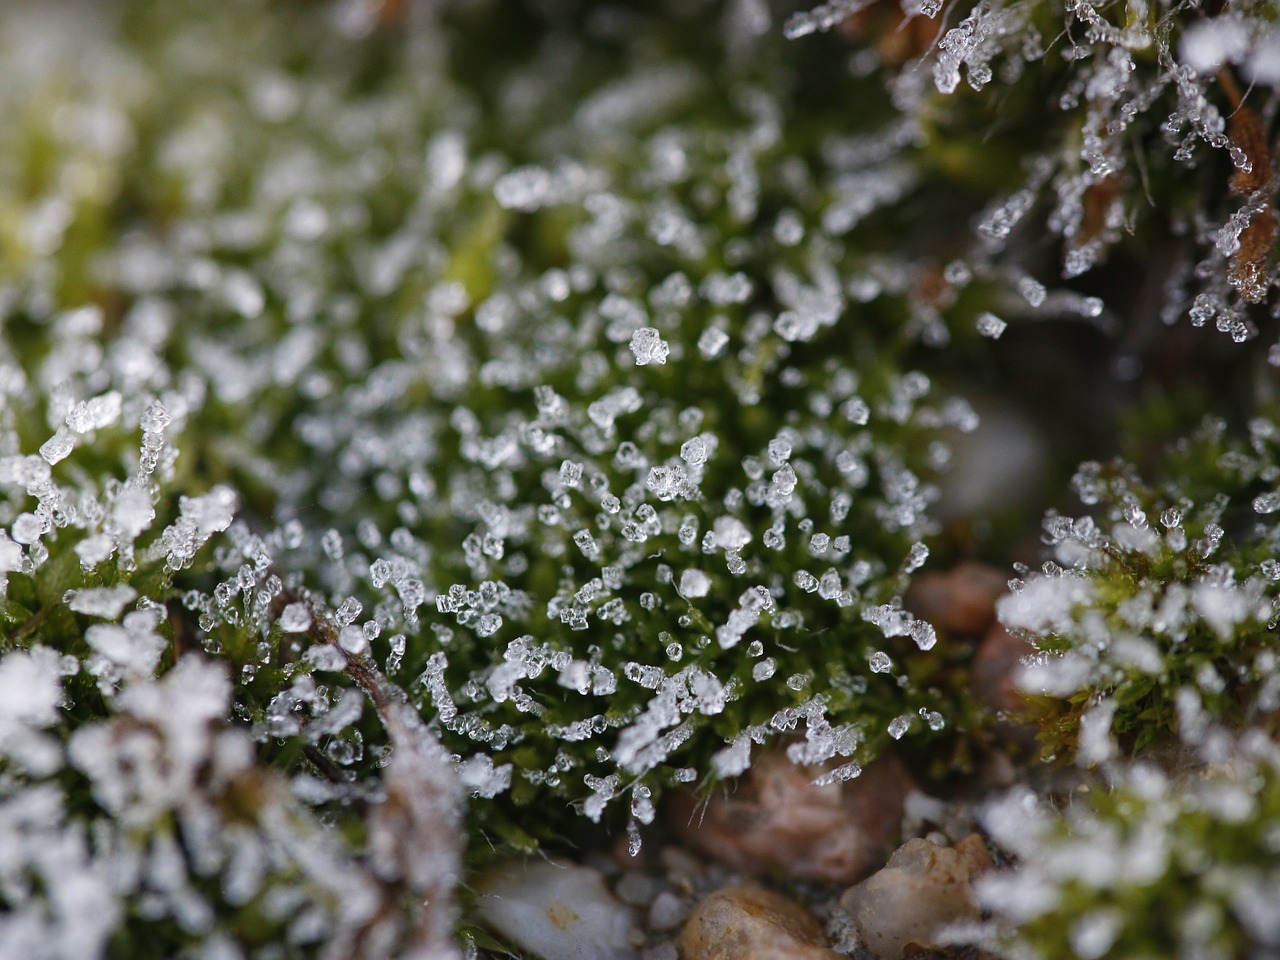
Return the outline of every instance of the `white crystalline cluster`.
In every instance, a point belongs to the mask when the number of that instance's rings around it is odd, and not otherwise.
[[[982,821],[996,843],[1016,859],[1016,867],[986,873],[975,885],[984,909],[994,912],[995,926],[974,940],[1001,951],[1070,951],[1065,955],[1102,957],[1123,943],[1166,943],[1171,956],[1192,957],[1220,943],[1250,943],[1264,955],[1280,948],[1280,929],[1270,908],[1280,877],[1273,863],[1260,868],[1250,852],[1274,829],[1274,785],[1280,774],[1280,755],[1266,737],[1250,736],[1223,744],[1231,761],[1190,782],[1178,782],[1154,765],[1136,764],[1111,772],[1107,792],[1096,791],[1060,812],[1022,787],[987,805]],[[1161,919],[1127,905],[1134,896],[1157,900],[1176,895],[1195,906],[1180,916]],[[1186,866],[1213,861],[1212,871]],[[1221,844],[1228,835],[1234,842],[1229,848]]]
[[[1177,164],[1200,165],[1207,150],[1226,153],[1239,181],[1220,185],[1219,194],[1236,194],[1212,230],[1198,231],[1204,262],[1189,258],[1179,270],[1199,278],[1194,286],[1181,277],[1166,290],[1163,312],[1170,322],[1180,315],[1202,325],[1207,314],[1218,316],[1218,328],[1239,342],[1258,335],[1244,308],[1265,299],[1272,283],[1257,244],[1270,230],[1272,191],[1260,166],[1271,162],[1256,114],[1258,98],[1241,95],[1280,85],[1280,33],[1271,4],[1245,2],[1202,17],[1185,17],[1185,8],[1172,0],[1146,0],[1119,18],[1107,5],[1081,0],[1044,10],[1058,24],[1045,35],[1040,5],[1004,0],[984,0],[947,11],[937,40],[906,51],[917,57],[894,87],[898,106],[924,126],[936,105],[925,95],[923,78],[930,73],[936,92],[955,97],[963,79],[973,91],[999,90],[1037,76],[1054,75],[1062,150],[1053,149],[1025,164],[1025,180],[989,208],[976,227],[990,255],[979,258],[978,274],[1008,282],[1021,270],[1016,256],[1002,257],[1014,232],[1034,222],[1062,238],[1061,276],[1068,280],[1099,266],[1145,214],[1124,181],[1136,176],[1150,195],[1146,150],[1159,149]],[[791,16],[787,35],[798,39],[845,21],[855,33],[864,31],[865,4],[827,4]],[[914,17],[938,15],[941,5],[903,1],[904,32]],[[1242,252],[1236,241],[1245,225],[1259,218],[1251,250]],[[870,49],[862,55],[869,72],[875,60]],[[1038,293],[1027,301],[1038,308],[1045,298]],[[1071,39],[1060,50],[1053,36]],[[982,335],[999,336],[989,322]],[[1159,129],[1160,136],[1147,138],[1142,131]],[[857,192],[872,197],[875,187]]]
[[[839,762],[834,780],[852,779],[887,739],[927,737],[947,720],[944,695],[905,682],[941,634],[901,607],[908,581],[928,560],[946,429],[971,430],[977,417],[905,360],[951,335],[913,287],[925,267],[861,249],[858,238],[924,185],[907,152],[924,141],[920,125],[895,123],[864,141],[840,134],[795,153],[788,143],[796,108],[782,59],[752,51],[782,41],[767,12],[736,12],[707,39],[734,52],[690,63],[680,50],[571,70],[581,40],[554,16],[543,27],[548,45],[525,68],[493,66],[498,85],[482,95],[451,55],[468,28],[444,9],[405,24],[406,47],[365,78],[350,55],[386,28],[348,4],[336,18],[294,10],[261,15],[262,42],[233,42],[245,25],[235,7],[210,14],[227,36],[163,17],[152,48],[121,35],[68,58],[69,83],[31,96],[68,165],[14,227],[15,248],[70,275],[31,268],[20,293],[1,292],[0,365],[0,570],[22,638],[56,636],[62,661],[32,649],[10,669],[33,688],[12,700],[31,784],[0,785],[0,802],[48,789],[53,765],[93,789],[98,814],[51,806],[43,836],[94,836],[124,823],[147,841],[138,889],[85,889],[101,928],[83,919],[86,957],[112,929],[174,925],[212,954],[237,940],[222,920],[251,901],[297,947],[393,942],[370,918],[402,915],[378,897],[437,902],[430,884],[448,882],[455,830],[413,824],[457,814],[422,797],[469,795],[479,812],[527,803],[649,823],[661,788],[747,772],[755,749],[788,738],[797,763]],[[857,5],[831,4],[788,30],[828,30]],[[914,319],[890,336],[878,328],[905,303]],[[764,723],[746,723],[746,698],[771,704]],[[116,869],[89,844],[81,872]],[[964,67],[976,78],[987,49],[979,36]],[[70,710],[51,723],[46,706],[56,691]],[[26,88],[0,93],[0,115],[27,94]],[[51,760],[56,723],[70,748]]]
[[[1265,495],[1253,496],[1257,477],[1274,474],[1276,426],[1259,417],[1250,424],[1250,441],[1220,455],[1224,426],[1212,420],[1180,444],[1179,456],[1215,458],[1221,487],[1201,502],[1190,496],[1186,480],[1170,479],[1163,488],[1149,489],[1127,465],[1084,463],[1072,481],[1078,495],[1094,512],[1078,519],[1051,513],[1044,521],[1044,539],[1056,556],[1041,571],[1011,581],[1012,592],[998,602],[998,616],[1006,628],[1032,641],[1042,652],[1025,659],[1017,674],[1017,685],[1028,693],[1059,698],[1087,698],[1072,749],[1081,765],[1092,766],[1116,758],[1121,732],[1143,726],[1156,736],[1176,736],[1189,745],[1203,744],[1207,716],[1247,724],[1280,704],[1280,686],[1269,641],[1280,599],[1276,588],[1274,546],[1276,532]],[[1234,508],[1254,517],[1251,533],[1229,536],[1221,521]],[[1124,695],[1129,683],[1149,692],[1135,704]],[[1221,669],[1227,650],[1234,665],[1228,672]]]

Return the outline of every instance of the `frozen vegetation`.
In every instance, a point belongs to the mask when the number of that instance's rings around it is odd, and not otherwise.
[[[730,787],[768,749],[846,782],[890,751],[937,793],[1008,753],[1017,785],[973,800],[998,867],[977,884],[984,918],[955,934],[999,957],[1260,959],[1280,955],[1280,643],[1280,507],[1273,136],[1280,84],[1280,21],[1274,1],[835,0],[813,9],[752,0],[628,3],[116,0],[77,4],[12,3],[0,10],[0,817],[0,957],[427,958],[473,955],[486,943],[468,909],[471,877],[496,858],[662,838],[664,798]],[[995,710],[974,688],[973,637],[912,612],[912,579],[976,557],[1010,571],[1000,621],[1035,647],[1011,678],[1026,697],[1018,715]],[[1039,437],[1039,480],[1002,476],[984,407]],[[974,457],[987,461],[985,494],[959,489]]]

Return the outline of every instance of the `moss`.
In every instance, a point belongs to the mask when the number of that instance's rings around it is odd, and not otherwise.
[[[708,789],[745,771],[751,751],[783,736],[809,762],[869,762],[890,743],[938,785],[990,748],[995,720],[968,689],[970,644],[902,610],[913,572],[979,552],[1011,559],[1027,517],[999,501],[942,529],[937,504],[955,448],[976,441],[967,390],[1032,405],[1045,430],[1079,434],[1046,456],[1051,476],[1077,445],[1115,449],[1126,409],[1135,461],[1086,465],[1074,481],[1089,517],[1046,520],[1053,563],[1005,602],[1007,622],[1035,638],[1049,752],[1105,766],[1149,747],[1273,725],[1274,495],[1280,484],[1267,383],[1243,343],[1268,326],[1271,108],[1233,79],[1263,70],[1275,11],[1247,3],[1216,19],[1175,5],[966,4],[921,12],[880,4],[820,38],[822,11],[752,20],[750,4],[590,5],[204,4],[124,0],[96,6],[83,25],[6,10],[0,168],[0,668],[16,707],[0,706],[0,807],[31,836],[0,903],[42,925],[73,860],[94,877],[127,855],[143,865],[103,896],[102,924],[72,924],[78,956],[207,952],[232,939],[254,956],[379,955],[448,938],[448,885],[492,855],[594,841],[589,823],[645,834],[664,789]],[[1219,73],[1179,65],[1234,16],[1249,41]],[[1229,334],[1212,342],[1152,327],[1180,318]],[[1212,401],[1229,420],[1172,441]],[[158,807],[119,799],[149,776]],[[35,798],[52,803],[44,820],[18,823]],[[453,792],[469,793],[463,850]],[[245,837],[272,851],[245,866]],[[1136,293],[1129,265],[1155,261]]]

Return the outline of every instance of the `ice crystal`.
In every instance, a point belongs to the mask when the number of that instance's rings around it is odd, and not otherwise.
[[[669,791],[742,775],[771,740],[798,763],[837,762],[821,783],[852,779],[887,743],[927,767],[971,731],[967,635],[915,613],[912,579],[964,552],[1000,549],[1003,524],[949,513],[966,459],[987,459],[976,410],[948,390],[970,376],[960,355],[1018,325],[996,360],[1063,325],[1110,337],[1131,309],[1100,267],[1139,255],[1168,267],[1151,316],[1248,340],[1266,328],[1274,226],[1268,108],[1257,90],[1276,81],[1274,18],[1246,3],[1210,13],[1155,0],[1122,12],[1097,4],[830,2],[778,22],[764,3],[601,10],[582,21],[543,3],[512,17],[492,3],[204,9],[121,0],[121,9],[72,24],[4,11],[6,224],[0,316],[0,616],[8,645],[0,662],[1,846],[10,858],[0,928],[14,955],[446,956],[459,797],[469,794],[473,858],[565,836],[559,810],[624,828],[633,847]],[[1056,726],[1085,767],[1116,764],[1150,723],[1211,751],[1221,722],[1250,723],[1280,705],[1266,638],[1277,612],[1273,435],[1258,421],[1244,445],[1212,449],[1189,475],[1229,475],[1221,491],[1143,486],[1127,468],[1083,467],[1074,484],[1090,516],[1050,518],[1043,535],[1053,563],[999,603],[1003,623],[1041,648],[1017,671],[1022,688],[1065,701]],[[1078,955],[1122,944],[1126,927],[1101,903],[1057,925]],[[1235,883],[1227,912],[1270,950],[1266,883]],[[1129,879],[1160,866],[1150,843],[1134,847]],[[1030,917],[1057,874],[1005,910]],[[1247,819],[1254,810],[1223,791],[1202,798]],[[1131,377],[1148,334],[1125,330]]]

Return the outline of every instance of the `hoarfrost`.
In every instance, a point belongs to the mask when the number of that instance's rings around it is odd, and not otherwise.
[[[137,591],[124,583],[109,587],[88,588],[68,591],[64,598],[70,609],[78,613],[110,620],[118,619],[126,606],[138,596]]]
[[[513,766],[509,763],[495,766],[491,757],[486,754],[477,754],[459,763],[458,768],[459,780],[463,786],[475,798],[492,799],[510,788]]]
[[[708,595],[712,581],[706,574],[699,570],[691,568],[683,572],[679,585],[681,595],[688,598],[700,598]]]
[[[296,602],[286,605],[282,611],[278,621],[281,630],[287,633],[303,633],[310,629],[312,622],[310,611],[305,603]]]
[[[658,330],[651,327],[642,327],[632,335],[629,346],[634,356],[636,365],[643,366],[651,363],[659,365],[665,364],[670,351],[670,345],[663,340]]]
[[[86,630],[85,639],[89,646],[109,663],[131,676],[146,677],[154,673],[167,642],[155,631],[160,621],[159,614],[150,609],[125,615],[122,625],[106,624],[94,624]],[[100,666],[95,672],[107,672]]]
[[[989,312],[984,312],[978,318],[976,327],[979,334],[990,339],[999,339],[1007,328],[1007,323]]]
[[[741,775],[750,767],[751,738],[743,733],[735,738],[731,745],[719,751],[712,756],[711,763],[712,771],[717,778],[727,779]]]

